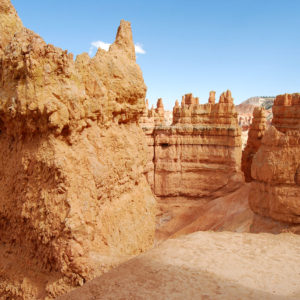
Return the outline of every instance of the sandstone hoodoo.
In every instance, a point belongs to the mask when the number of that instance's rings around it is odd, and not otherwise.
[[[155,110],[156,114],[157,112],[158,118],[158,123],[163,124],[164,122],[164,107],[163,102],[161,98],[159,98],[157,102],[157,108]]]
[[[154,194],[160,197],[180,196],[189,197],[215,197],[234,190],[239,187],[243,180],[241,169],[241,132],[237,120],[237,115],[230,91],[221,94],[219,103],[214,104],[214,92],[210,93],[209,104],[199,104],[199,99],[190,94],[183,96],[181,105],[176,101],[173,111],[173,125],[167,126],[162,124],[151,128],[151,133],[145,123],[141,125],[148,136],[148,145],[152,148],[152,152],[154,165],[152,169],[154,173],[150,175]]]
[[[130,23],[122,20],[115,41],[107,52],[99,49],[94,58],[85,53],[74,59],[72,54],[45,43],[41,37],[23,26],[9,1],[1,1],[0,8],[1,31],[0,68],[0,239],[5,249],[4,257],[21,256],[25,266],[13,270],[13,264],[2,268],[0,286],[6,286],[0,297],[33,299],[38,295],[54,297],[73,286],[92,278],[127,258],[149,248],[153,243],[155,224],[155,201],[150,188],[143,173],[148,161],[146,140],[143,132],[136,123],[143,112],[146,89],[140,68],[136,63]],[[31,275],[40,272],[43,276]],[[23,278],[27,278],[26,284],[22,283]],[[37,278],[44,278],[42,284]]]
[[[262,107],[255,107],[253,112],[253,116],[252,123],[249,130],[247,144],[242,154],[242,171],[244,172],[245,178],[247,182],[251,181],[251,166],[253,157],[259,148],[266,129],[266,118],[265,109]]]
[[[215,104],[215,94],[216,92],[215,91],[211,91],[209,95],[209,101],[207,101],[211,104]]]
[[[251,175],[254,180],[251,187],[249,198],[249,203],[252,210],[256,213],[263,216],[270,217],[276,220],[292,223],[300,223],[300,126],[300,94],[287,94],[277,96],[274,102],[273,109],[273,118],[272,125],[266,132],[262,140],[262,144],[253,159],[251,171]]]

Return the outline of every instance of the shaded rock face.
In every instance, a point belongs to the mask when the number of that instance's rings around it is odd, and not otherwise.
[[[253,113],[252,123],[249,130],[247,144],[242,154],[242,170],[245,176],[245,181],[249,182],[252,180],[251,175],[251,167],[253,156],[255,155],[259,148],[266,129],[266,118],[265,109],[261,107],[255,107]]]
[[[266,132],[261,145],[252,162],[251,175],[254,180],[252,183],[252,188],[250,192],[249,201],[250,207],[255,213],[272,218],[279,221],[294,223],[300,223],[300,187],[299,183],[300,149],[300,94],[285,94],[276,97],[273,107],[273,119],[272,126]]]
[[[199,104],[199,100],[188,94],[183,97],[181,107],[176,100],[173,112],[173,125],[167,126],[162,124],[150,127],[145,124],[141,124],[148,137],[149,145],[153,164],[148,175],[151,179],[151,184],[155,195],[162,197],[182,196],[187,197],[215,197],[238,188],[243,180],[241,169],[241,132],[237,122],[237,117],[230,91],[221,94],[220,103],[214,104],[210,103],[204,104]]]
[[[21,255],[28,263],[27,270],[34,264],[43,272],[55,272],[55,278],[44,285],[47,297],[54,297],[61,293],[60,285],[69,286],[80,284],[116,264],[127,256],[136,254],[149,248],[153,243],[155,224],[155,200],[143,174],[148,160],[146,139],[137,122],[143,112],[146,89],[140,69],[136,63],[130,23],[122,20],[115,41],[107,52],[100,49],[92,60],[85,52],[73,61],[73,55],[46,43],[38,35],[23,27],[9,1],[1,1],[0,8],[1,31],[0,70],[0,241],[8,247],[8,251]],[[23,288],[12,288],[3,296],[18,297],[13,293]],[[1,274],[1,282],[9,287],[5,274]]]
[[[154,144],[153,135],[155,127],[156,126],[161,124],[165,124],[164,111],[163,101],[160,97],[157,102],[156,109],[152,106],[150,110],[148,100],[146,100],[144,109],[143,114],[139,121],[140,126],[145,134],[148,147],[147,146],[148,161],[147,165],[145,169],[145,175],[150,186],[153,191],[154,189],[154,163],[153,165],[154,157]]]

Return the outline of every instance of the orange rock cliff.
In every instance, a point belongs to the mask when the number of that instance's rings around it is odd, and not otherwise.
[[[270,217],[276,220],[291,223],[300,223],[300,129],[300,94],[286,94],[277,96],[274,102],[273,109],[273,118],[272,125],[266,132],[262,140],[262,144],[253,159],[251,170],[251,175],[253,179],[249,197],[249,203],[252,210],[256,213],[262,216]]]
[[[0,285],[6,286],[6,297],[35,297],[35,292],[51,298],[61,293],[59,286],[63,286],[65,290],[97,275],[131,255],[144,251],[153,244],[155,225],[155,201],[144,174],[148,160],[146,139],[137,122],[143,112],[146,89],[140,68],[136,63],[130,23],[122,20],[115,40],[108,52],[99,49],[94,59],[84,52],[74,60],[72,54],[45,43],[41,37],[23,26],[9,0],[2,0],[0,6],[0,86],[0,239],[10,253],[23,257],[24,271],[1,273]],[[25,295],[21,285],[24,276],[30,281],[28,270],[38,269],[44,274],[53,274],[52,279],[44,281],[43,292],[37,287],[33,294]],[[33,280],[33,286],[38,284]]]
[[[251,181],[251,169],[252,161],[253,157],[259,148],[266,129],[266,118],[265,109],[262,107],[255,107],[253,113],[252,123],[250,127],[248,134],[248,138],[246,146],[242,154],[242,171],[244,172],[245,178],[247,182]]]
[[[183,96],[180,107],[177,100],[173,109],[173,123],[170,127],[163,124],[157,125],[153,122],[145,122],[145,119],[141,119],[141,125],[147,135],[148,141],[150,162],[147,176],[155,195],[162,197],[171,196],[200,197],[214,197],[236,189],[244,181],[241,169],[241,132],[237,120],[237,116],[230,91],[221,94],[219,103],[214,103],[215,92],[210,93],[209,104],[199,104],[199,99],[193,97],[191,93]]]

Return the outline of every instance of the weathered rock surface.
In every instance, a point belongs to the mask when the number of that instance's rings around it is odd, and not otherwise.
[[[1,31],[0,68],[0,240],[5,258],[22,256],[24,263],[16,273],[12,264],[5,265],[0,259],[0,297],[12,299],[32,299],[36,297],[55,297],[70,288],[96,276],[128,257],[146,250],[153,244],[155,224],[155,200],[143,174],[148,160],[146,139],[137,122],[143,112],[146,89],[140,69],[136,63],[130,23],[122,20],[115,41],[107,52],[100,49],[92,60],[85,52],[73,61],[73,55],[46,43],[37,34],[23,27],[10,1],[1,1],[0,8]],[[48,278],[39,287],[35,280],[39,273]],[[26,284],[22,285],[24,278],[28,279]],[[28,269],[35,270],[33,276]]]
[[[300,129],[300,94],[285,94],[276,97],[273,107],[273,116],[272,126],[266,132],[262,140],[262,144],[253,159],[251,171],[251,175],[254,180],[250,191],[249,202],[251,209],[257,214],[280,221],[292,223],[300,223]]]
[[[246,182],[250,182],[252,180],[251,175],[251,168],[253,156],[255,155],[259,148],[266,129],[266,118],[265,109],[262,107],[255,107],[253,111],[253,116],[248,135],[247,145],[243,151],[242,156],[242,170],[244,173]]]
[[[145,121],[142,126],[148,137],[153,164],[150,182],[156,196],[163,197],[177,196],[192,197],[215,197],[237,189],[243,181],[243,175],[240,168],[241,164],[241,132],[237,120],[237,116],[230,91],[221,94],[219,103],[215,104],[210,103],[204,104],[199,104],[199,99],[188,94],[183,97],[181,107],[176,100],[173,112],[173,123],[170,127],[162,124],[148,127]],[[209,97],[212,99],[213,93]]]
[[[15,8],[11,5],[10,0],[1,0],[0,5],[0,33],[1,31],[0,40],[0,56],[4,54],[3,53],[8,45],[14,34],[16,32],[22,29],[23,26],[21,21],[16,12]]]
[[[60,299],[84,300],[109,299],[228,299],[299,299],[300,295],[299,281],[300,249],[299,236],[288,234],[273,235],[269,234],[254,234],[219,232],[198,232],[180,238],[168,240],[158,247],[127,262],[66,295]]]

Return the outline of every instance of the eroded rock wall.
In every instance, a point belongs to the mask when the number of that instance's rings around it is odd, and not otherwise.
[[[170,127],[163,124],[152,126],[142,125],[150,141],[151,136],[154,149],[153,162],[153,188],[155,195],[162,197],[176,196],[193,197],[215,197],[238,188],[243,180],[241,169],[241,131],[237,122],[237,116],[230,91],[221,94],[219,103],[214,103],[214,93],[210,94],[209,104],[199,104],[199,99],[188,94],[183,97],[181,105],[176,101],[173,111],[173,123]]]
[[[259,148],[266,129],[266,115],[264,107],[255,107],[253,112],[253,116],[252,121],[248,134],[248,138],[246,146],[242,154],[242,170],[245,176],[245,181],[249,182],[252,180],[251,175],[251,167],[254,154],[255,155]]]
[[[72,54],[45,43],[41,37],[23,26],[9,1],[2,1],[0,7],[1,32],[0,73],[0,241],[8,247],[8,252],[23,256],[29,270],[33,264],[45,273],[55,272],[55,279],[45,284],[46,296],[55,297],[62,292],[58,286],[71,286],[79,284],[98,275],[124,259],[147,249],[153,244],[155,225],[155,201],[144,174],[148,160],[146,139],[137,122],[143,112],[146,89],[140,68],[136,63],[130,23],[122,20],[115,40],[108,52],[99,49],[94,58],[90,58],[85,52],[74,60]],[[15,298],[17,289],[22,295],[22,287],[15,286],[0,295]],[[14,286],[5,276],[5,271],[2,275],[0,285]],[[22,279],[14,281],[22,283]]]
[[[300,223],[300,94],[287,94],[277,96],[274,102],[273,109],[273,117],[272,126],[266,131],[260,147],[253,159],[251,171],[251,175],[254,180],[252,186],[249,197],[249,203],[252,210],[256,213],[263,216],[270,217],[276,220],[291,223]]]

